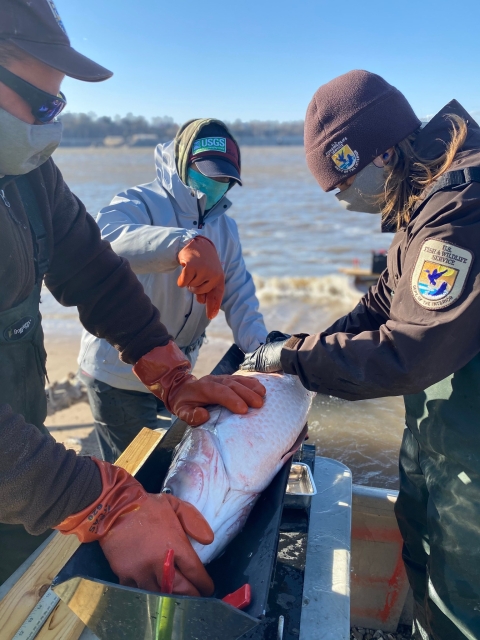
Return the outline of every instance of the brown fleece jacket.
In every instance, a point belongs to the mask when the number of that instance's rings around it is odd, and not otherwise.
[[[167,329],[160,323],[158,310],[153,306],[126,260],[114,253],[109,244],[101,239],[98,227],[81,202],[71,193],[52,159],[28,175],[42,214],[48,241],[50,264],[44,283],[62,305],[78,307],[81,322],[90,333],[106,339],[119,350],[124,361],[133,364],[153,348],[167,344],[170,338]],[[0,407],[0,523],[22,523],[32,533],[40,533],[93,502],[101,492],[100,476],[95,463],[88,458],[79,458],[31,425],[26,424],[22,416],[14,413],[7,404]],[[0,312],[16,306],[28,297],[35,285],[35,276],[32,239],[28,220],[13,176],[0,180],[0,242]]]
[[[419,393],[464,367],[480,352],[480,333],[477,326],[480,313],[480,183],[475,181],[440,191],[419,205],[409,222],[396,233],[388,253],[387,268],[353,311],[337,321],[324,332],[309,336],[303,334],[289,339],[282,351],[281,362],[285,373],[298,375],[306,388],[345,399],[353,400]],[[423,158],[436,158],[443,152],[450,137],[451,123],[446,114],[456,114],[468,121],[468,135],[462,148],[457,154],[448,171],[480,166],[480,127],[457,101],[452,101],[437,114],[419,134],[415,146]],[[424,256],[431,255],[442,276],[447,265],[459,284],[430,304],[436,293],[427,298],[419,294],[419,278],[434,269]]]

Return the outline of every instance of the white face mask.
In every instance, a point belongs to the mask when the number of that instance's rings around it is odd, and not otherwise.
[[[0,175],[22,175],[28,173],[43,164],[53,153],[61,141],[63,126],[61,122],[55,122],[39,125],[31,125],[26,123],[0,108]]]
[[[386,178],[383,166],[379,168],[372,162],[365,167],[357,174],[353,183],[346,189],[335,194],[335,196],[342,206],[349,211],[363,212],[376,214],[381,212],[381,202],[378,197],[384,192]]]

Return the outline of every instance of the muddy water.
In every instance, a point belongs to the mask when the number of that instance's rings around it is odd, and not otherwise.
[[[378,216],[346,212],[340,208],[334,197],[323,193],[310,175],[305,165],[302,147],[250,147],[243,150],[243,188],[236,187],[229,193],[235,206],[229,211],[238,223],[247,265],[254,275],[267,327],[290,332],[318,332],[352,309],[361,295],[347,278],[338,274],[338,267],[351,265],[356,258],[362,266],[369,267],[371,250],[388,248],[392,236],[380,233]],[[321,454],[339,459],[352,468],[355,482],[378,486],[395,487],[397,480],[397,456],[403,429],[403,404],[399,397],[351,403],[326,396],[317,396],[310,417],[310,436]],[[155,176],[152,149],[59,149],[54,156],[72,190],[83,200],[91,212],[95,212],[110,201],[117,192],[132,185],[151,181]],[[42,308],[48,340],[64,334],[79,336],[80,328],[75,309],[62,309],[49,295],[45,295]],[[219,317],[210,325],[202,359],[204,363],[217,360],[231,343],[231,333],[224,319]]]

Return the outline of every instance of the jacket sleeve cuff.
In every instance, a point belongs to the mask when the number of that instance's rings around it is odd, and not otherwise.
[[[188,245],[191,241],[197,237],[204,237],[195,230],[185,230],[185,233],[179,238],[179,242],[177,247],[178,249],[176,255],[177,263],[178,261],[178,255],[180,251]]]
[[[82,510],[69,516],[54,528],[65,535],[75,534],[81,543],[88,543],[102,538],[111,528],[120,516],[134,510],[145,500],[147,495],[142,485],[124,469],[92,457],[99,470],[101,476],[102,488],[101,492],[97,499]]]
[[[249,333],[248,335],[240,337],[238,334],[240,333],[240,328],[236,328],[234,331],[235,342],[245,353],[249,353],[254,351],[260,346],[265,343],[268,333],[267,329],[263,325],[257,332],[253,333]]]
[[[281,363],[284,372],[289,374],[298,375],[296,364],[297,358],[297,352],[303,343],[305,338],[309,336],[309,334],[297,334],[289,338],[282,349],[281,354]]]

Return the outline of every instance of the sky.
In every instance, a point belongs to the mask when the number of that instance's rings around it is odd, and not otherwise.
[[[461,3],[425,0],[299,0],[295,2],[282,0],[173,0],[54,0],[74,47],[115,72],[113,79],[97,84],[84,83],[67,78],[63,86],[70,112],[93,112],[98,115],[123,116],[129,113],[151,117],[169,115],[179,123],[195,117],[214,117],[224,120],[303,120],[309,100],[319,86],[352,69],[361,68],[380,74],[404,93],[419,117],[431,116],[454,97],[468,110],[480,116],[480,0],[465,0]]]

